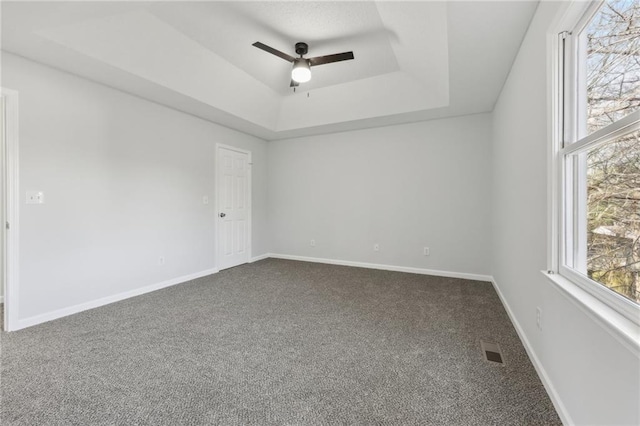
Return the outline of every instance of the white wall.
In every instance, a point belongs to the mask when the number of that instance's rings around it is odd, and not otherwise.
[[[563,296],[539,271],[546,268],[546,253],[550,243],[547,239],[547,121],[547,29],[560,9],[560,3],[542,2],[530,27],[493,114],[493,229],[492,272],[499,288],[565,409],[566,420],[579,425],[640,425],[640,360],[575,305]],[[535,323],[537,306],[541,307],[543,329],[539,332]]]
[[[272,253],[431,269],[459,273],[490,274],[490,115],[484,114],[455,118],[278,141],[269,143],[269,215],[272,234]],[[423,246],[430,246],[431,256],[423,256]],[[380,252],[373,252],[374,243],[380,244]],[[310,247],[310,239],[316,239],[316,247]]]
[[[7,53],[2,53],[2,87],[19,91],[20,149],[20,293],[19,316],[21,320],[183,276],[216,268],[215,255],[214,154],[217,141],[253,151],[253,256],[268,252],[266,183],[267,149],[265,141],[249,136]],[[44,191],[45,203],[41,205],[25,205],[25,190]],[[158,256],[165,256],[166,265],[158,266]],[[209,205],[202,204],[204,194],[212,199]]]

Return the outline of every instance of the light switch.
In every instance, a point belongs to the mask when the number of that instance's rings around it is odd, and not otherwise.
[[[202,199],[202,201],[204,205],[208,205],[209,203],[209,197],[207,196],[203,196]]]
[[[39,191],[27,191],[26,194],[26,204],[43,204],[44,202],[44,196],[43,192]]]

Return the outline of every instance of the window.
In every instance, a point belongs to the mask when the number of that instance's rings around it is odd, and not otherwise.
[[[592,5],[573,29],[560,35],[560,95],[558,149],[560,208],[559,233],[559,272],[635,322],[640,323],[640,3],[636,0],[606,0]]]

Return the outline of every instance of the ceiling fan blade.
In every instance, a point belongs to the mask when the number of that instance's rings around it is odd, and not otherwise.
[[[345,52],[337,54],[322,56],[311,58],[308,59],[311,66],[315,66],[325,64],[342,61],[346,60],[350,60],[354,59],[354,55],[352,51],[348,52]]]
[[[292,79],[291,80],[290,87],[298,87],[299,85],[299,83]]]
[[[253,46],[272,54],[286,60],[290,62],[294,62],[295,58],[289,55],[271,47],[264,44],[260,42],[256,42],[252,44]]]

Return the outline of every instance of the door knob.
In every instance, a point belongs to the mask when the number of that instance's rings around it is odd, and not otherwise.
[[[218,215],[222,218],[223,218],[227,215],[225,213],[221,213]]]

